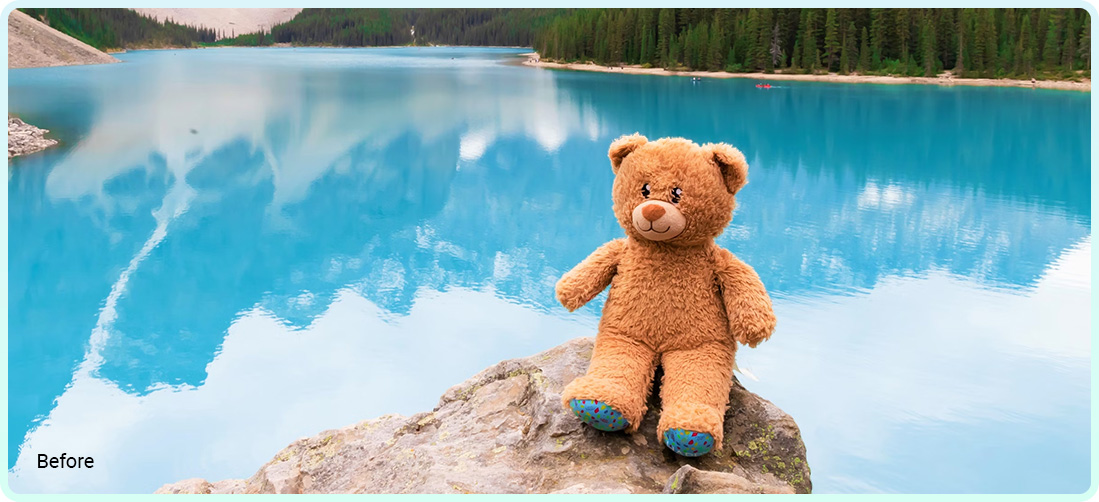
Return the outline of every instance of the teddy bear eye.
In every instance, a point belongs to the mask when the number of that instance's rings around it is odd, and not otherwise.
[[[648,198],[651,195],[650,186],[647,182],[641,189],[641,193],[642,193],[644,197]]]
[[[679,187],[672,188],[671,195],[672,195],[671,200],[674,203],[679,203],[682,196],[683,192]]]

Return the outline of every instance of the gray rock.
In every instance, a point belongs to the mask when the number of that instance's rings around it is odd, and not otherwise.
[[[44,134],[50,131],[38,128],[24,122],[20,118],[9,117],[9,129],[8,146],[9,158],[36,152],[57,144],[57,140],[44,138]]]
[[[212,484],[203,479],[197,478],[191,478],[163,486],[155,491],[154,494],[210,494],[212,490]]]
[[[791,494],[795,492],[793,487],[753,482],[739,475],[729,472],[706,471],[698,469],[690,465],[684,465],[670,477],[664,488],[663,493],[668,494],[734,494],[753,493],[764,494],[768,493],[779,494]]]
[[[199,478],[193,478],[162,486],[154,494],[218,494],[241,493],[244,491],[245,480],[228,480],[211,483]]]
[[[434,410],[409,417],[389,415],[296,441],[281,451],[248,480],[232,480],[211,484],[192,479],[163,486],[156,493],[698,493],[810,493],[810,473],[797,424],[780,409],[734,382],[723,449],[695,460],[674,455],[657,440],[655,428],[660,414],[656,391],[639,433],[633,435],[600,432],[583,425],[559,403],[563,386],[585,371],[592,353],[593,338],[579,338],[532,357],[504,361],[447,390]]]

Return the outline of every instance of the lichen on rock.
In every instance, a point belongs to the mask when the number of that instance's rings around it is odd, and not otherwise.
[[[446,391],[434,410],[407,417],[388,415],[292,442],[247,480],[230,480],[214,483],[193,479],[162,486],[156,493],[710,493],[810,493],[810,473],[797,424],[780,409],[734,382],[725,421],[726,442],[722,449],[700,458],[690,459],[673,455],[656,437],[655,427],[659,417],[658,388],[650,400],[648,412],[637,434],[606,433],[584,426],[560,404],[563,385],[585,372],[592,352],[593,338],[579,338],[532,357],[503,361]]]

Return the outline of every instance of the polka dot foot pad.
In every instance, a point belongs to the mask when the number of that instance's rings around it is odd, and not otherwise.
[[[570,402],[570,407],[577,416],[584,422],[598,430],[605,431],[619,431],[627,428],[629,424],[622,414],[605,403],[597,400],[587,399],[572,399]]]
[[[711,451],[714,444],[714,439],[712,435],[707,433],[702,433],[681,429],[670,429],[665,431],[664,436],[664,441],[667,446],[676,453],[683,456],[692,457],[702,456]]]

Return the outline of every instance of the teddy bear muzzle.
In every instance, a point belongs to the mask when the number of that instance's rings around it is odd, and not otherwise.
[[[680,210],[672,204],[664,201],[656,200],[650,200],[636,206],[632,213],[633,227],[645,238],[652,241],[667,241],[681,234],[686,226],[686,219]]]

